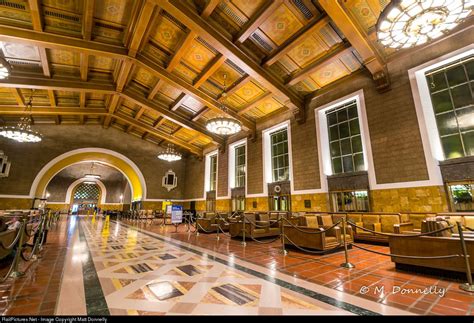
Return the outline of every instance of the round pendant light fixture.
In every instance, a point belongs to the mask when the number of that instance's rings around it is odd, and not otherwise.
[[[237,133],[241,131],[242,127],[241,123],[237,120],[231,117],[227,117],[221,116],[223,117],[217,117],[209,119],[206,123],[206,129],[209,131],[218,135],[232,135]],[[226,89],[226,81],[227,75],[225,74],[223,75],[224,83],[224,90],[221,97],[221,106],[220,108],[224,113],[228,111],[227,107],[225,106],[224,102],[227,96]]]
[[[464,19],[470,15],[474,4],[473,0],[395,0],[385,7],[378,20],[377,25],[377,35],[378,39],[383,46],[397,49],[408,48],[420,45],[437,38],[443,35],[451,30],[461,23]]]
[[[10,65],[7,60],[1,57],[0,58],[0,79],[5,79],[9,77],[11,73],[11,69]]]
[[[168,144],[168,146],[166,149],[166,150],[160,152],[157,157],[162,160],[164,160],[170,162],[177,161],[182,159],[182,155],[173,148],[175,147],[171,144]]]
[[[20,142],[36,143],[42,141],[42,135],[32,130],[31,129],[32,118],[31,114],[32,108],[32,103],[34,90],[32,90],[27,104],[24,112],[29,112],[29,115],[21,118],[19,123],[15,126],[10,126],[0,127],[0,136],[1,136]]]

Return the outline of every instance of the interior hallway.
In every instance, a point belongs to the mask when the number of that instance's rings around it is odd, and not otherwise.
[[[239,240],[231,240],[221,234],[219,242],[211,235],[188,233],[184,224],[176,234],[173,227],[155,224],[135,226],[123,223],[96,221],[82,217],[69,217],[67,221],[64,219],[51,229],[41,258],[25,269],[26,275],[22,278],[2,284],[2,314],[7,315],[86,315],[106,315],[135,314],[141,315],[190,314],[232,314],[236,315],[255,314],[363,314],[367,315],[388,314],[447,314],[462,315],[471,314],[474,297],[458,289],[458,282],[395,271],[389,259],[384,260],[355,250],[348,251],[356,268],[349,271],[338,266],[343,260],[343,252],[322,256],[305,255],[293,250],[283,258],[278,243],[264,244],[249,241],[244,250]],[[387,292],[383,295],[371,293],[361,296],[360,289],[364,286],[383,286],[390,291],[393,285],[408,288],[435,286],[448,289],[443,298],[438,295],[403,295]],[[387,247],[373,246],[376,250],[385,251]]]

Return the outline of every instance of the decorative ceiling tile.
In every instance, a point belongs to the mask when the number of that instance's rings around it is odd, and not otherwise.
[[[152,88],[156,83],[158,79],[158,78],[150,73],[146,70],[142,68],[138,68],[134,76],[135,81],[142,84],[147,87]]]
[[[287,6],[283,4],[259,27],[272,41],[278,45],[280,45],[289,38],[297,31],[303,26],[295,16],[288,8]]]
[[[175,100],[179,97],[178,96],[183,92],[179,90],[172,86],[167,83],[165,83],[160,87],[159,94],[160,94],[165,96],[169,98],[174,101]]]
[[[237,90],[235,93],[238,97],[246,102],[250,102],[257,98],[265,93],[265,92],[266,91],[256,84],[254,82],[250,81]]]
[[[264,0],[234,0],[230,1],[248,18],[251,18],[257,11],[265,2]]]
[[[366,32],[372,27],[376,24],[378,17],[378,13],[376,15],[366,0],[348,0],[344,2],[344,7],[348,10],[354,15],[358,22],[364,29]]]
[[[113,71],[114,67],[114,61],[112,58],[100,56],[92,56],[89,60],[89,68],[93,69],[109,71]]]
[[[0,46],[2,50],[5,57],[8,58],[15,58],[36,61],[40,60],[38,49],[36,46],[29,45],[16,43],[4,42],[0,42]]]
[[[320,41],[321,40],[309,35],[302,43],[291,50],[287,55],[297,64],[299,68],[303,68],[317,58],[323,53],[328,50],[328,46]]]
[[[223,63],[213,75],[211,75],[210,79],[223,88],[224,84],[224,75],[226,76],[225,83],[226,87],[228,88],[233,84],[239,79],[243,76],[239,73],[227,63]]]
[[[42,2],[42,6],[45,7],[50,7],[66,11],[77,14],[81,14],[84,7],[84,0],[43,0]]]
[[[172,53],[176,51],[181,39],[185,36],[185,31],[167,18],[167,17],[162,16],[155,30],[151,37],[154,40],[167,50]]]
[[[134,1],[128,0],[103,0],[99,1],[95,1],[94,18],[98,19],[126,26],[130,19],[131,14],[133,10]]]
[[[333,61],[326,64],[321,67],[314,72],[310,76],[318,85],[322,87],[330,83],[335,81],[340,78],[350,74],[348,70],[341,61],[337,60],[338,61]]]
[[[216,55],[212,51],[202,44],[196,40],[194,40],[190,48],[187,52],[182,58],[185,63],[200,73]]]
[[[63,50],[55,49],[50,49],[49,52],[49,59],[50,63],[55,64],[78,66],[80,65],[80,55],[77,53]]]

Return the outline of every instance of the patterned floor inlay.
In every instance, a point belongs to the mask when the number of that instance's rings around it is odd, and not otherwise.
[[[87,220],[82,219],[80,223],[87,239],[88,245],[109,310],[112,315],[147,315],[188,314],[192,315],[227,314],[257,315],[306,314],[354,314],[348,311],[287,289],[272,282],[240,270],[233,266],[215,260],[213,255],[190,250],[154,237],[149,234],[113,222],[104,228],[99,221],[94,224]]]

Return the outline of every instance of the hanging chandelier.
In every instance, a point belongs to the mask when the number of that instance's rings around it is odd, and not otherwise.
[[[412,47],[423,44],[439,37],[451,30],[461,23],[464,19],[470,15],[474,2],[471,0],[395,0],[385,7],[378,20],[377,25],[377,35],[378,39],[383,46],[398,49]]]
[[[0,79],[3,79],[8,78],[11,72],[11,68],[10,65],[7,60],[1,57],[0,58]]]
[[[29,112],[28,115],[21,118],[19,123],[14,127],[10,126],[0,127],[0,136],[1,136],[20,142],[25,142],[34,143],[42,141],[42,135],[35,131],[31,130],[32,116],[31,117],[32,107],[32,103],[34,90],[32,90],[27,104],[24,112]]]
[[[89,174],[85,174],[84,178],[91,179],[100,179],[101,177],[102,176],[98,174],[94,174],[94,162],[92,162],[90,172]]]
[[[207,121],[206,126],[207,130],[218,135],[232,135],[236,133],[240,132],[242,127],[240,122],[234,118],[226,117],[215,117]],[[225,113],[228,111],[226,105],[225,107],[224,101],[227,95],[226,90],[226,79],[227,75],[225,74],[223,75],[224,81],[224,90],[221,97],[221,105],[220,109]]]
[[[172,144],[168,144],[168,146],[166,149],[166,150],[160,152],[157,157],[162,160],[164,160],[170,162],[177,161],[182,159],[182,155],[174,149],[174,148]]]

